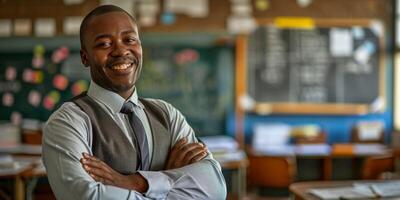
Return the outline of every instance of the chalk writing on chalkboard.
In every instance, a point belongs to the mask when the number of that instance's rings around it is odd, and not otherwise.
[[[376,27],[355,25],[343,26],[326,26],[309,29],[281,28],[273,25],[265,25],[260,27],[248,36],[247,51],[248,58],[247,67],[247,93],[254,102],[274,104],[274,103],[319,104],[372,104],[381,98],[382,91],[381,78],[383,73],[381,60],[382,38],[383,31],[377,31]]]

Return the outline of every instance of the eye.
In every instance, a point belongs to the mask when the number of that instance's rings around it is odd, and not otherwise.
[[[128,37],[126,40],[127,43],[132,44],[137,44],[141,42],[135,37]]]
[[[111,42],[99,42],[94,46],[102,48],[106,48],[111,46]]]

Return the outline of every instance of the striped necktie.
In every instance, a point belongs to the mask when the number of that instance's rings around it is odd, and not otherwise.
[[[134,109],[134,105],[132,102],[128,101],[123,104],[123,105],[120,112],[128,115],[130,124],[134,132],[134,134],[133,134],[135,138],[137,143],[136,148],[139,153],[138,154],[139,159],[138,157],[139,166],[138,170],[142,170],[146,171],[149,170],[149,150],[147,138],[143,125],[138,116],[135,114]]]

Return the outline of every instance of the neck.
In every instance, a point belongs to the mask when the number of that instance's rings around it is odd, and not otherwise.
[[[135,91],[135,87],[133,87],[130,89],[125,91],[121,91],[117,92],[118,94],[126,100],[133,95],[134,91]]]

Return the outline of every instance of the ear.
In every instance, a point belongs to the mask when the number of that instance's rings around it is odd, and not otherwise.
[[[81,49],[80,52],[81,60],[82,64],[86,67],[90,67],[89,66],[88,56],[86,51]]]

